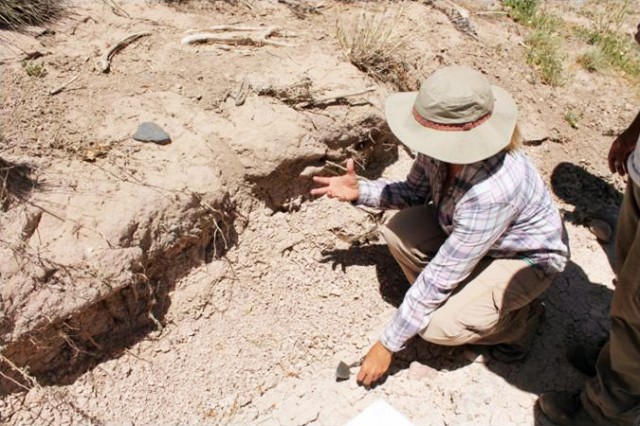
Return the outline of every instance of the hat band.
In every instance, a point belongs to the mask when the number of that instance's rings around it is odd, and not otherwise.
[[[418,123],[425,127],[430,128],[435,130],[446,131],[467,131],[479,126],[489,119],[493,113],[491,111],[474,121],[462,123],[457,123],[447,124],[435,122],[427,119],[421,116],[414,106],[412,113],[414,117]]]

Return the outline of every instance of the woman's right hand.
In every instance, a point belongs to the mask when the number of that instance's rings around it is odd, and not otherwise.
[[[312,180],[322,186],[311,190],[311,195],[318,196],[326,195],[330,198],[336,198],[342,201],[356,201],[359,197],[358,180],[354,168],[354,159],[347,159],[346,175],[334,177],[324,177],[314,176]]]

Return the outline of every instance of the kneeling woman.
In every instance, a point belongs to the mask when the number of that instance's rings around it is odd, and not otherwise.
[[[392,131],[402,143],[418,153],[406,180],[396,182],[384,180],[358,182],[351,159],[347,164],[347,174],[337,177],[315,177],[314,181],[321,185],[311,191],[313,195],[323,195],[382,209],[401,209],[382,230],[390,250],[412,285],[390,323],[365,358],[358,375],[358,381],[367,387],[381,378],[389,368],[393,353],[401,350],[414,335],[440,345],[493,345],[492,354],[503,361],[513,361],[523,358],[539,323],[543,308],[537,299],[565,266],[569,255],[567,239],[561,218],[541,177],[524,153],[518,149],[517,110],[514,100],[505,90],[491,85],[481,73],[466,67],[454,66],[435,71],[422,85],[419,92],[399,93],[390,96],[386,103],[386,118]]]

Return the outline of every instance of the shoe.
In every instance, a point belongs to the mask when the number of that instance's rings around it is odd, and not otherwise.
[[[513,363],[521,361],[528,355],[530,347],[539,325],[543,322],[545,313],[545,305],[538,301],[534,301],[531,308],[532,312],[529,317],[525,326],[526,327],[525,336],[520,342],[508,344],[500,344],[496,345],[491,348],[491,356],[498,361],[505,363]]]
[[[523,360],[528,354],[529,350],[523,346],[514,344],[499,344],[491,348],[491,356],[496,360],[506,364],[515,363]]]
[[[592,377],[596,375],[596,364],[602,345],[598,346],[594,346],[579,344],[569,348],[567,352],[567,359],[575,368],[587,376]]]
[[[580,398],[580,391],[553,391],[544,393],[538,398],[538,405],[543,414],[554,423],[562,425],[583,425],[587,426],[596,424],[589,416],[583,408]]]

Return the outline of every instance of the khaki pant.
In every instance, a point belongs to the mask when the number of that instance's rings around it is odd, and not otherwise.
[[[478,264],[470,277],[463,281],[446,301],[433,313],[429,324],[419,335],[430,342],[442,345],[482,344],[491,345],[503,343],[510,344],[525,344],[533,333],[527,326],[531,315],[535,310],[531,304],[550,284],[552,279],[520,259],[494,259],[486,257]],[[382,233],[392,254],[401,267],[411,284],[434,256],[447,237],[438,225],[435,211],[432,206],[416,206],[398,212],[383,229]]]
[[[610,312],[612,324],[608,342],[600,352],[596,365],[597,375],[588,381],[582,396],[583,405],[593,419],[604,424],[638,424],[640,420],[640,229],[638,225],[640,217],[640,187],[629,180],[620,212],[616,240],[616,271],[618,279],[614,293]]]

